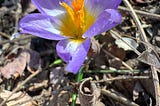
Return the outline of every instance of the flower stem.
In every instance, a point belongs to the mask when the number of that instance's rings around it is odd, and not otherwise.
[[[71,106],[76,106],[77,93],[73,93],[75,94],[72,94],[72,101]]]
[[[82,66],[79,71],[76,75],[76,82],[80,82],[83,78],[83,72],[84,66]]]
[[[76,82],[80,82],[83,78],[83,72],[84,66],[82,66],[77,74],[76,75],[76,79],[75,77]],[[75,93],[73,94],[72,95],[72,101],[71,106],[75,106],[76,104],[76,100],[78,95],[79,94]]]

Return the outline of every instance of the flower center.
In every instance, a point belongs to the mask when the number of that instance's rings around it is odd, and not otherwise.
[[[72,0],[72,5],[71,7],[67,4],[65,2],[61,2],[60,5],[66,9],[67,13],[62,19],[62,21],[63,25],[62,25],[60,30],[62,31],[63,35],[68,36],[69,36],[74,39],[82,39],[82,36],[87,29],[94,23],[95,19],[95,17],[91,14],[88,12],[87,11],[84,6],[84,0]]]
[[[72,20],[77,27],[83,29],[84,24],[83,26],[84,22],[84,0],[73,0],[72,3],[72,7],[74,8],[72,8],[67,4],[64,2],[61,3],[61,4],[67,11]]]

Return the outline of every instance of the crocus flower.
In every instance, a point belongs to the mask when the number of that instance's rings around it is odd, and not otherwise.
[[[30,14],[26,16],[20,20],[19,27],[21,31],[21,33],[26,33],[34,35],[43,38],[53,40],[59,40],[56,47],[57,54],[67,63],[66,70],[66,71],[74,73],[77,73],[83,63],[84,62],[90,47],[91,40],[90,38],[101,33],[106,31],[114,27],[119,23],[120,23],[122,19],[120,14],[119,14],[117,10],[116,10],[121,1],[122,0],[32,0],[33,3],[37,8],[40,12],[41,13],[36,13]]]

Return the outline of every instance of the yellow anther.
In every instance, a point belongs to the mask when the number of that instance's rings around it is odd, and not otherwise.
[[[61,2],[60,5],[65,9],[67,13],[62,19],[62,23],[63,23],[61,27],[60,26],[60,30],[61,30],[63,35],[69,36],[74,39],[77,40],[81,39],[79,40],[81,41],[83,39],[82,36],[85,31],[92,25],[95,20],[95,17],[86,10],[88,9],[84,7],[84,0],[72,0],[72,5],[70,6],[71,5],[64,3],[66,2]]]
[[[75,19],[75,14],[73,10],[69,5],[64,2],[60,2],[61,7],[62,6],[66,9],[72,20],[73,22]]]
[[[72,6],[75,12],[76,16],[75,15],[76,19],[75,22],[78,28],[82,28],[80,29],[83,30],[84,24],[84,14],[85,16],[84,11],[84,0],[72,0]]]
[[[61,2],[60,5],[64,7],[68,13],[71,18],[73,22],[77,27],[77,28],[81,28],[81,30],[83,30],[84,22],[84,0],[72,0],[72,8],[67,4],[65,2]]]

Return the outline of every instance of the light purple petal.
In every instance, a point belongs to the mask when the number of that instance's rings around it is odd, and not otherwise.
[[[122,18],[118,11],[114,9],[106,9],[103,13],[99,15],[99,16],[93,25],[85,32],[83,36],[84,38],[87,37],[91,37],[102,33],[114,27],[122,21]]]
[[[85,6],[87,6],[93,9],[98,7],[104,9],[102,10],[109,9],[116,9],[121,2],[121,0],[85,0]]]
[[[21,19],[19,24],[19,28],[21,31],[21,33],[26,33],[34,35],[42,38],[54,40],[61,40],[67,38],[63,36],[62,36],[60,31],[58,29],[59,24],[60,26],[60,21],[55,17],[50,16],[43,14],[37,13],[35,14],[30,14]]]
[[[32,0],[32,2],[37,8],[41,13],[47,14],[53,16],[59,15],[63,13],[64,13],[64,8],[58,3],[63,1],[69,4],[71,4],[71,0]]]
[[[70,40],[62,40],[58,42],[56,49],[57,49],[57,53],[64,61],[68,63],[68,65],[66,67],[66,71],[71,72],[75,74],[78,72],[86,57],[89,49],[90,47],[90,38],[87,39],[81,44],[74,42]]]
[[[89,12],[90,13],[96,16],[97,16],[102,13],[105,9],[117,9],[118,6],[121,2],[121,0],[85,0],[85,9],[86,7]]]

